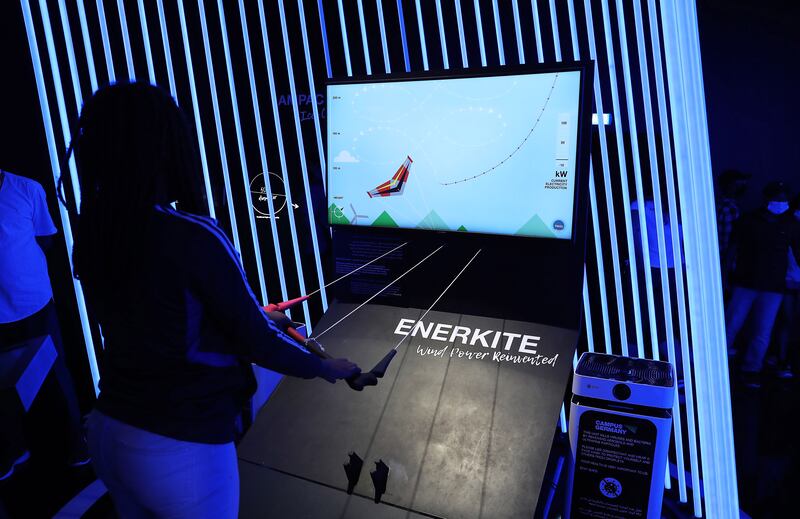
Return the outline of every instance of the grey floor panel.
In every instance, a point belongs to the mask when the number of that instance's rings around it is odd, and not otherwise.
[[[555,366],[523,364],[496,360],[495,353],[518,354],[518,342],[505,349],[505,337],[493,347],[463,343],[454,337],[455,343],[418,336],[407,339],[379,385],[356,393],[342,382],[332,385],[320,380],[309,381],[286,378],[268,401],[238,449],[242,463],[253,462],[306,479],[307,501],[293,517],[395,517],[407,516],[403,508],[431,516],[454,518],[506,518],[533,517],[577,339],[577,332],[539,325],[431,311],[424,322],[539,336],[538,353],[559,356]],[[368,305],[323,335],[321,342],[335,355],[350,358],[368,369],[402,338],[395,331],[401,318],[418,319],[422,310]],[[351,450],[357,452],[365,462],[355,494],[373,496],[373,488],[369,473],[380,458],[390,466],[389,484],[383,501],[396,506],[375,505],[368,499],[345,496],[346,478],[342,466]],[[271,502],[273,507],[296,507],[292,488],[263,488],[256,498]],[[314,330],[321,333],[356,306],[334,303]],[[457,351],[488,352],[483,359],[458,357]],[[429,348],[444,352],[439,356],[420,354]],[[243,478],[255,476],[248,468],[242,472]],[[314,515],[312,501],[323,507]]]
[[[483,482],[486,471],[492,424],[492,410],[499,365],[493,362],[478,362],[469,359],[451,358],[447,375],[442,388],[442,399],[447,405],[440,405],[431,432],[426,455],[415,491],[412,507],[425,510],[437,510],[443,502],[448,503],[448,517],[469,519],[481,517],[481,506],[484,496]],[[470,316],[463,316],[460,324],[471,328],[502,329],[502,320]]]
[[[377,505],[370,499],[360,496],[350,496],[341,490],[331,488],[242,461],[239,466],[240,478],[240,519],[425,519],[431,518],[401,509],[384,505]]]
[[[371,463],[380,458],[390,467],[390,482],[385,500],[406,507],[410,506],[415,485],[428,442],[429,435],[440,400],[440,392],[449,364],[449,357],[423,357],[414,352],[416,341],[412,340],[408,345],[401,346],[406,350],[402,364],[397,369],[398,377],[375,432],[374,439],[369,447],[366,459]],[[431,312],[426,319],[438,323],[458,325],[460,315],[435,312]],[[367,477],[359,482],[359,491],[367,493],[372,493],[372,481]],[[450,343],[443,343],[437,348],[443,348]]]
[[[353,391],[342,381],[332,385],[320,379],[302,380],[286,377],[261,411],[253,426],[238,448],[239,457],[290,472],[298,472],[307,477],[343,488],[347,485],[342,465],[347,459],[348,452],[355,451],[363,458],[378,423],[381,410],[388,398],[390,391],[406,352],[403,348],[392,363],[392,367],[377,387],[368,387],[362,392]],[[393,329],[400,318],[416,318],[420,312],[416,309],[395,309],[391,312],[384,311],[386,307],[367,306],[353,316],[347,327],[338,327],[323,335],[321,341],[332,354],[357,361],[368,369],[385,355],[391,346],[387,345],[385,329]],[[332,312],[327,313],[316,327],[322,332],[356,305],[336,305]],[[381,340],[376,339],[376,330],[380,330]]]

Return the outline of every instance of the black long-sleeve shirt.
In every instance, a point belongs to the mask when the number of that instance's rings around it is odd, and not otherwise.
[[[97,408],[104,413],[131,425],[159,434],[181,440],[205,443],[225,443],[233,440],[235,418],[256,386],[250,362],[296,377],[312,378],[320,374],[321,360],[304,350],[266,317],[246,281],[237,252],[213,220],[158,205],[152,216],[150,248],[136,275],[137,290],[132,298],[98,310],[105,346]]]
[[[744,216],[735,224],[731,238],[736,254],[736,265],[732,280],[736,284],[742,287],[771,292],[784,292],[786,284],[786,275],[788,264],[788,254],[790,247],[797,258],[800,253],[800,226],[791,214],[775,215],[762,208]]]

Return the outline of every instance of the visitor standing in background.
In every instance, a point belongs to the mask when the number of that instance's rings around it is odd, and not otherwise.
[[[748,184],[751,174],[728,168],[720,174],[717,182],[718,188],[716,199],[716,209],[718,232],[719,248],[722,272],[723,289],[727,292],[729,288],[729,278],[735,266],[735,258],[729,254],[729,246],[730,238],[735,222],[741,217],[740,201],[747,189]]]
[[[728,254],[736,254],[736,266],[731,278],[732,292],[726,311],[726,339],[729,357],[736,356],[735,341],[749,316],[753,319],[750,338],[741,361],[741,374],[746,387],[760,387],[760,374],[776,317],[784,296],[789,250],[793,252],[796,257],[800,256],[800,236],[796,222],[786,217],[790,207],[788,190],[783,182],[772,182],[764,188],[764,203],[760,208],[742,217],[735,226],[731,238]]]
[[[776,374],[777,378],[792,378],[794,374],[793,370],[797,365],[797,356],[800,345],[800,290],[800,256],[796,256],[794,251],[790,249],[788,255],[788,263],[786,277],[786,291],[783,297],[780,311],[779,322],[776,332],[776,340],[778,348],[778,363]],[[787,217],[789,221],[800,227],[800,194],[794,198]]]
[[[41,185],[30,179],[0,170],[0,350],[11,349],[30,339],[50,335],[57,353],[53,369],[66,404],[69,422],[68,427],[70,451],[69,464],[82,465],[89,461],[81,424],[81,415],[71,376],[65,362],[64,350],[50,282],[44,249],[48,248],[52,236],[58,232],[48,212],[45,193]],[[29,458],[22,427],[22,417],[17,409],[2,409],[0,424],[0,480],[10,476],[15,467]]]

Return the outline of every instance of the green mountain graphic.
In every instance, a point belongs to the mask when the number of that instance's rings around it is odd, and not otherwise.
[[[350,221],[345,217],[343,213],[343,209],[338,207],[335,204],[331,204],[328,210],[328,219],[330,224],[350,224]]]
[[[465,228],[466,227],[462,225],[458,227],[457,231],[462,232],[467,232],[469,231]]]
[[[441,230],[449,230],[449,228],[442,218],[433,210],[416,226],[420,229]]]
[[[398,227],[398,225],[389,214],[384,210],[376,219],[371,225],[373,226],[386,227]]]
[[[556,237],[550,229],[542,220],[539,216],[535,214],[515,233],[517,235],[547,237]]]

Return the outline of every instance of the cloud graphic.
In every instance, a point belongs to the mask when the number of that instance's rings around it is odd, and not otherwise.
[[[342,150],[334,157],[333,162],[340,163],[356,163],[360,161],[354,156],[347,150]]]

